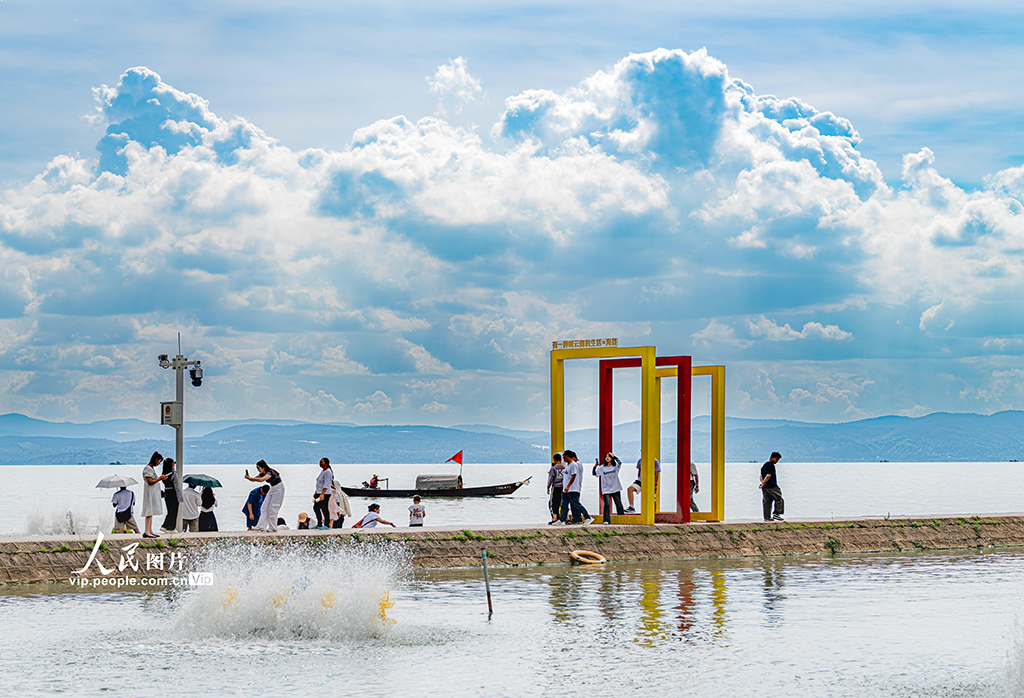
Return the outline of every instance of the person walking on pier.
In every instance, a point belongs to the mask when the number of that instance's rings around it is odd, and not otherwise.
[[[551,516],[549,524],[554,524],[561,519],[561,506],[563,491],[564,473],[565,467],[562,461],[562,457],[561,453],[555,453],[552,457],[552,465],[548,473],[547,490],[549,497],[549,508]]]
[[[317,521],[315,529],[328,529],[331,521],[329,510],[333,474],[328,457],[322,457],[319,463],[321,470],[316,480],[314,496],[314,511]]]
[[[604,464],[595,463],[593,474],[600,478],[600,482],[603,508],[603,525],[611,524],[611,505],[614,500],[617,515],[623,515],[624,511],[621,498],[621,485],[619,477],[619,471],[621,467],[621,460],[610,452],[605,455]]]
[[[763,504],[763,517],[765,521],[783,521],[784,503],[781,490],[778,485],[776,470],[776,465],[782,456],[777,452],[772,452],[769,461],[765,462],[760,471],[761,477],[759,486],[762,490]],[[774,514],[771,510],[774,501]]]
[[[277,531],[279,514],[283,501],[285,491],[282,479],[279,472],[271,468],[262,458],[256,465],[259,473],[256,477],[251,477],[246,469],[245,478],[254,482],[265,482],[271,487],[261,507],[260,519],[255,527],[256,530],[271,531]]]
[[[571,523],[588,525],[593,519],[580,501],[583,477],[583,468],[574,451],[567,450],[562,453],[565,465],[564,482],[561,517],[560,521],[564,524],[569,523],[568,517],[570,512],[572,516]]]

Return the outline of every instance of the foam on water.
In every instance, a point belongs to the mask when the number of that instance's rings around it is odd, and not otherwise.
[[[175,604],[173,632],[184,639],[209,638],[235,638],[352,640],[379,636],[387,633],[394,622],[387,614],[391,606],[390,594],[404,581],[409,569],[409,553],[400,546],[384,542],[340,543],[330,541],[311,545],[300,543],[276,546],[228,544],[211,549],[191,561],[190,566],[194,571],[211,573],[213,585],[182,587]]]

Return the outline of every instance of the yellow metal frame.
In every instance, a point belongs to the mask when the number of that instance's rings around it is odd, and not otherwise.
[[[707,512],[691,512],[691,521],[723,521],[725,517],[725,381],[726,375],[725,366],[692,366],[691,376],[707,375],[711,377],[711,480],[712,484],[711,499],[711,510]]]
[[[654,456],[660,436],[660,430],[657,420],[660,409],[660,394],[656,392],[655,367],[656,355],[654,346],[604,347],[553,349],[550,355],[551,395],[551,447],[553,452],[565,451],[565,426],[564,361],[576,359],[597,359],[639,357],[641,362],[641,479],[646,482],[654,482]],[[641,511],[639,516],[612,516],[613,523],[638,523],[644,525],[654,525],[656,512],[655,487],[642,488],[640,493]]]
[[[690,376],[709,375],[712,381],[711,408],[712,419],[711,442],[711,487],[712,503],[711,510],[707,512],[691,512],[690,516],[691,520],[709,521],[724,521],[725,506],[725,366],[692,366]],[[660,462],[662,378],[678,378],[678,367],[658,367],[655,372],[656,394],[655,422],[658,434],[655,443],[655,456]],[[680,472],[688,475],[688,468],[684,467]]]

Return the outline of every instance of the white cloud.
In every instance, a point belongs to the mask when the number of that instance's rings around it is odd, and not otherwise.
[[[407,392],[469,414],[494,403],[487,394],[498,390],[509,405],[525,405],[545,381],[551,339],[617,336],[624,342],[712,348],[726,360],[765,351],[830,360],[827,348],[792,342],[798,339],[851,340],[843,350],[868,353],[893,341],[888,328],[917,326],[957,358],[1012,349],[1024,291],[1024,167],[995,172],[978,191],[967,191],[939,173],[930,149],[906,155],[902,180],[891,185],[858,149],[861,136],[848,120],[795,99],[758,94],[707,53],[659,50],[626,57],[562,93],[536,88],[508,98],[490,141],[439,118],[385,119],[358,129],[347,149],[291,151],[242,117],[220,118],[203,98],[175,89],[146,68],[131,69],[113,86],[98,87],[99,160],[58,154],[34,180],[0,194],[0,373],[10,409],[87,410],[124,417],[149,404],[155,380],[148,356],[167,349],[179,329],[221,373],[195,404],[220,415],[305,409],[369,414],[415,408]],[[745,409],[810,409],[822,400],[862,399],[861,392],[807,375],[779,394],[752,388]],[[461,103],[483,96],[461,57],[438,69],[430,84],[439,97]],[[1002,385],[991,370],[948,393],[963,404]],[[795,329],[770,318],[783,315],[819,318]],[[901,409],[942,403],[904,395]],[[1015,392],[999,387],[999,404],[1015,404]],[[909,355],[934,351],[908,344]]]
[[[469,73],[466,60],[460,56],[438,67],[433,76],[427,78],[431,92],[437,93],[439,98],[438,111],[442,116],[446,114],[446,102],[454,102],[456,114],[468,103],[481,101],[483,94],[483,89],[480,82]]]
[[[436,401],[424,404],[420,409],[423,411],[433,414],[448,412],[452,411],[452,406],[447,404],[440,403]]]
[[[731,326],[720,323],[716,320],[712,319],[705,328],[694,333],[691,336],[694,346],[698,346],[711,347],[713,343],[723,343],[732,344],[740,348],[749,348],[753,343],[748,340],[740,339],[736,337],[735,331]]]
[[[762,315],[757,318],[748,321],[751,334],[758,337],[762,337],[770,341],[790,341],[804,339],[847,340],[852,338],[852,333],[843,330],[836,325],[829,325],[825,326],[817,322],[811,322],[805,323],[801,331],[793,330],[788,323],[781,327],[774,321]]]
[[[360,413],[364,414],[373,413],[384,413],[391,412],[394,408],[393,400],[387,394],[379,390],[364,398],[364,402],[359,402],[354,405],[352,409],[353,413]]]

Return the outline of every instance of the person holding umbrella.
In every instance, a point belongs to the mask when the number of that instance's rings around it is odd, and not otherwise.
[[[115,510],[115,520],[112,533],[127,533],[131,531],[135,533],[140,532],[133,516],[133,508],[135,501],[134,493],[126,488],[137,483],[134,478],[115,475],[104,478],[95,486],[99,488],[119,488],[112,498],[112,504]]]
[[[213,531],[218,531],[216,518],[212,511],[216,504],[216,498],[211,488],[223,487],[219,480],[211,476],[199,473],[186,475],[183,480],[190,488],[184,492],[183,525],[184,530]],[[195,489],[196,485],[203,488],[201,496]],[[189,524],[185,523],[186,518],[194,519]]]
[[[145,482],[143,494],[142,512],[145,522],[145,530],[142,534],[144,538],[155,538],[160,537],[152,531],[152,517],[164,514],[161,493],[160,483],[167,479],[167,475],[157,475],[156,468],[160,464],[164,457],[156,450],[152,455],[148,465],[144,467],[143,476]]]

